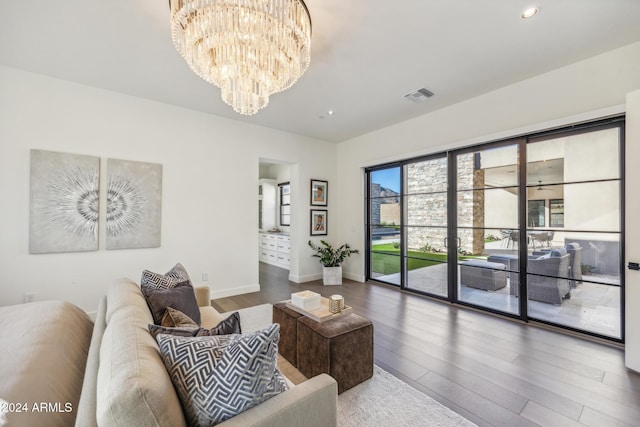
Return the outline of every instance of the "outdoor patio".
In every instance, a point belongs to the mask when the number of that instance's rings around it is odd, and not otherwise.
[[[531,300],[529,304],[529,316],[541,320],[553,322],[566,326],[590,331],[612,337],[619,337],[621,333],[620,316],[620,287],[615,285],[607,285],[588,282],[593,281],[603,282],[607,281],[611,282],[612,278],[593,276],[583,276],[583,282],[571,289],[571,298],[563,300],[561,305],[549,304]],[[510,279],[507,279],[507,286],[494,292],[459,285],[459,300],[500,311],[517,314],[519,309],[519,299],[510,294]],[[447,264],[441,264],[408,271],[408,288],[413,290],[420,291],[445,297],[447,290]],[[385,275],[377,275],[375,279],[400,286],[400,273]]]

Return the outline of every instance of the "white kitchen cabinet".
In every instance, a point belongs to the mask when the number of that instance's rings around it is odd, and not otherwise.
[[[290,265],[290,240],[289,235],[272,233],[260,233],[259,238],[260,242],[259,255],[259,260],[282,268],[289,269]]]

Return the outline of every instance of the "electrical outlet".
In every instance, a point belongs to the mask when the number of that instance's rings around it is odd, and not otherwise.
[[[208,273],[202,273],[202,281],[208,281]]]
[[[24,294],[24,303],[34,302],[36,294],[33,292],[28,292]]]

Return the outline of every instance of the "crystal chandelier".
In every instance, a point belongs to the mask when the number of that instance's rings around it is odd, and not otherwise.
[[[268,105],[270,95],[284,90],[293,85],[310,65],[311,18],[303,0],[169,0],[171,11],[172,38],[175,46],[194,72],[208,82],[221,88],[222,99],[240,114],[251,115]]]

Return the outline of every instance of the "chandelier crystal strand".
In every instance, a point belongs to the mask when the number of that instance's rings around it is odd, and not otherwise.
[[[311,21],[307,8],[302,0],[170,0],[173,43],[193,71],[206,81],[220,87],[222,99],[240,114],[253,115],[268,104],[270,95],[285,90],[293,85],[307,69],[310,63]]]

